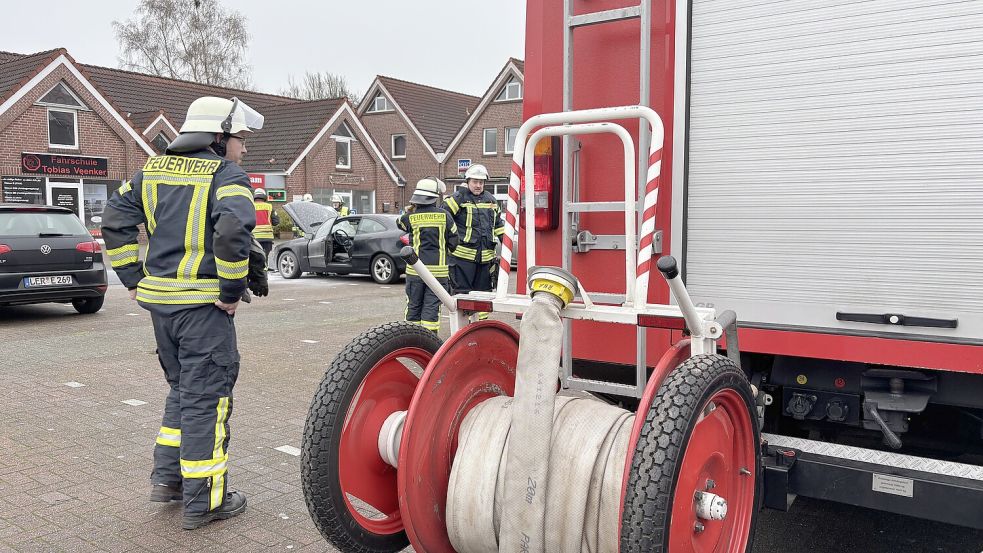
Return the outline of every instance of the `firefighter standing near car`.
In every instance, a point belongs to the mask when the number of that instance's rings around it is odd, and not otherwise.
[[[214,520],[230,518],[244,512],[247,500],[241,492],[230,492],[227,474],[230,415],[233,407],[232,391],[240,368],[233,318],[241,298],[248,298],[247,286],[258,296],[267,295],[265,257],[251,235],[256,219],[249,179],[239,164],[245,151],[246,133],[262,128],[263,117],[235,98],[200,97],[191,104],[180,133],[163,156],[152,157],[130,182],[124,183],[110,198],[103,217],[102,230],[111,264],[132,297],[151,314],[160,363],[170,388],[154,452],[151,501],[184,500],[183,528],[191,530]],[[145,225],[149,245],[144,262],[139,261],[138,237],[140,224]]]
[[[458,244],[457,229],[453,219],[439,204],[443,183],[434,178],[424,178],[418,182],[410,201],[412,208],[398,218],[397,224],[399,228],[409,233],[411,246],[422,262],[444,288],[449,290],[449,271],[448,262],[449,254]],[[406,268],[406,286],[407,304],[405,320],[416,323],[436,333],[440,326],[440,300],[428,287],[411,265]]]
[[[465,182],[444,203],[444,208],[454,217],[458,230],[459,244],[452,254],[451,279],[455,293],[468,293],[472,291],[491,291],[491,272],[496,255],[496,240],[500,240],[505,230],[499,215],[500,209],[493,195],[483,189],[489,177],[487,169],[483,165],[475,164],[468,169],[465,175]],[[487,319],[487,313],[479,313],[479,319]]]
[[[262,247],[268,258],[272,249],[274,241],[274,229],[280,222],[279,217],[273,208],[272,204],[268,202],[268,196],[266,191],[262,188],[256,188],[253,193],[256,216],[256,225],[253,231],[253,235]]]
[[[350,211],[348,207],[343,204],[342,198],[338,195],[332,195],[330,203],[332,208],[333,208],[338,212],[339,216],[343,217],[349,215]]]

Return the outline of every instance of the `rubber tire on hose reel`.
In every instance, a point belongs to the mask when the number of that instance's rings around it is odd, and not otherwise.
[[[433,333],[418,325],[405,322],[394,322],[378,326],[363,333],[341,350],[327,370],[311,405],[305,428],[302,452],[302,484],[305,498],[314,523],[323,536],[341,551],[356,553],[391,553],[405,548],[409,543],[396,509],[396,521],[372,528],[372,521],[361,520],[348,499],[343,485],[342,462],[345,456],[341,449],[347,425],[371,418],[363,412],[349,418],[359,404],[369,409],[374,405],[383,404],[388,398],[378,396],[395,390],[396,383],[391,379],[376,390],[363,389],[362,385],[376,369],[392,371],[393,354],[405,352],[424,367],[443,342]],[[376,444],[379,433],[360,436],[359,453],[366,456],[359,458],[367,464],[382,465]],[[388,467],[392,472],[392,499],[396,499],[395,469]],[[406,409],[413,392],[411,387],[402,410]]]
[[[751,550],[754,526],[760,504],[761,488],[759,445],[760,436],[751,388],[744,373],[729,358],[718,355],[700,355],[688,359],[675,368],[664,381],[647,413],[642,432],[633,455],[623,504],[620,551],[627,553],[657,552],[686,553],[697,551],[720,553],[744,553]],[[689,486],[677,489],[681,479],[703,486],[711,473],[718,481],[717,488],[709,491],[721,494],[728,501],[728,513],[723,521],[699,521],[705,525],[705,532],[695,533],[696,520],[692,515],[695,492],[705,488]],[[697,422],[711,422],[694,436]],[[728,444],[728,438],[733,438],[733,447],[713,448],[714,444]],[[705,541],[698,548],[692,544],[701,539]],[[708,411],[712,399],[716,409]],[[676,517],[676,533],[671,532]]]

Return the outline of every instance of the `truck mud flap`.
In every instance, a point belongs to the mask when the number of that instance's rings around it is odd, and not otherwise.
[[[827,500],[983,530],[983,466],[946,461],[843,445],[763,433],[762,462],[765,507],[786,511],[797,496]]]

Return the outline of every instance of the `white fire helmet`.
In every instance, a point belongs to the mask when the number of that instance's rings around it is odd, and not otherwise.
[[[415,189],[410,201],[415,204],[428,205],[436,203],[441,198],[441,190],[446,190],[446,185],[438,179],[430,177],[418,181]]]
[[[489,175],[488,171],[484,165],[478,164],[474,164],[469,167],[465,174],[465,181],[472,179],[487,180],[489,179]]]
[[[180,129],[180,133],[199,132],[235,134],[242,132],[251,132],[263,128],[264,117],[237,98],[228,99],[209,96],[205,96],[197,99],[191,103],[188,109],[185,121]]]
[[[306,202],[312,202],[313,200],[313,196],[309,193],[307,193],[303,195],[303,201]]]
[[[262,188],[256,188],[254,191],[254,199],[267,199],[267,192]]]

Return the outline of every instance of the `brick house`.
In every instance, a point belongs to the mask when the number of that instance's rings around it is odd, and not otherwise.
[[[447,147],[440,177],[450,186],[460,184],[465,171],[471,164],[482,164],[488,169],[490,177],[487,188],[501,203],[507,199],[513,147],[517,131],[523,120],[522,109],[524,66],[523,61],[510,58],[481,98],[477,107]]]
[[[388,158],[404,178],[408,186],[401,189],[396,199],[398,206],[405,205],[417,180],[427,176],[437,176],[443,174],[442,166],[445,162],[445,152],[466,121],[471,117],[481,100],[477,97],[383,76],[377,76],[358,107],[358,114],[372,138],[380,145]]]
[[[347,99],[309,101],[208,85],[77,63],[64,48],[27,55],[0,51],[0,201],[65,204],[76,212],[94,234],[98,234],[101,211],[110,193],[144,164],[149,156],[160,154],[177,135],[189,104],[199,96],[237,97],[266,116],[265,128],[249,139],[243,164],[256,184],[280,191],[287,201],[309,192],[324,203],[336,192],[360,212],[394,210],[400,182],[399,174],[361,124]]]

